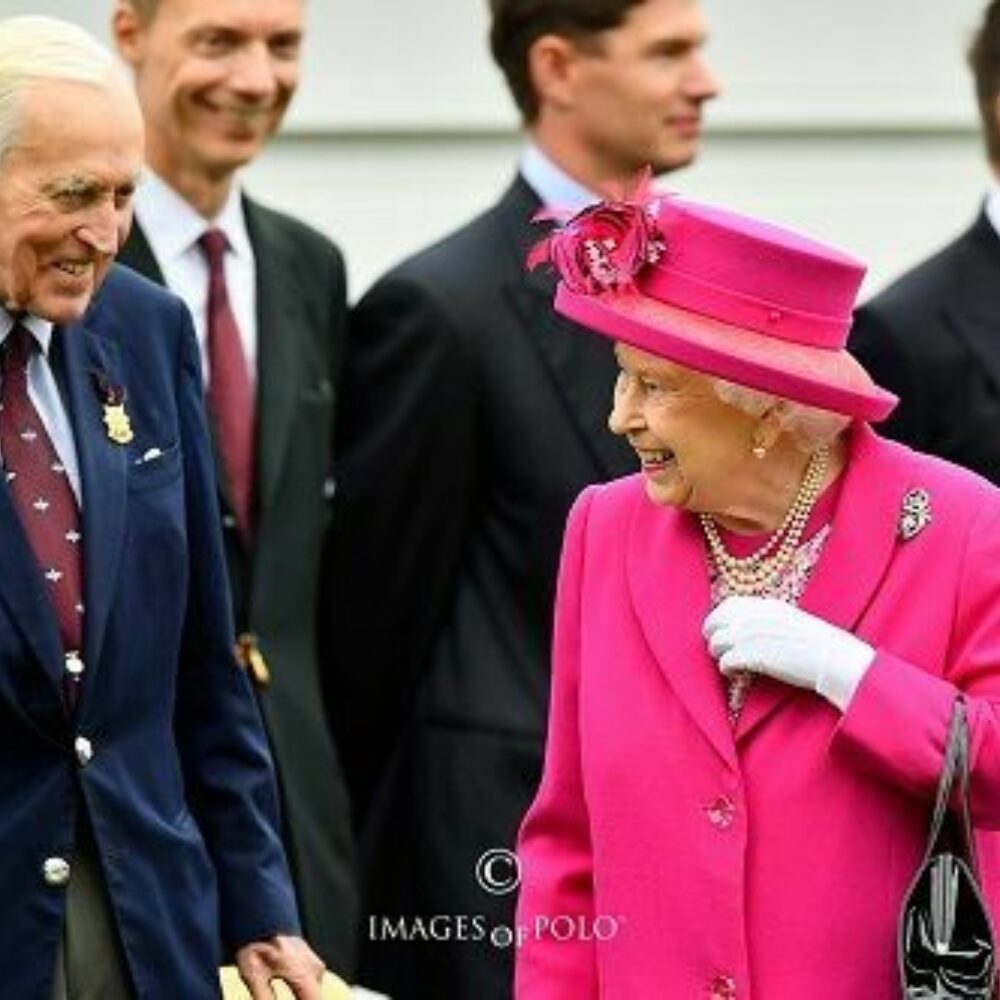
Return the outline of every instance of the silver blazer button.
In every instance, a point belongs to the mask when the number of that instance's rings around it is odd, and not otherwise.
[[[94,755],[93,745],[89,739],[83,736],[78,736],[74,742],[74,749],[78,762],[82,768],[90,762]]]
[[[62,887],[68,884],[71,872],[71,866],[66,859],[59,857],[50,857],[43,862],[43,877],[46,884],[52,887]]]

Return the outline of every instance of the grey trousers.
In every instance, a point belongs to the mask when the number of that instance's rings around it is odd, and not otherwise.
[[[51,1000],[135,1000],[95,844],[88,824],[83,824],[78,836],[67,893],[65,917]]]

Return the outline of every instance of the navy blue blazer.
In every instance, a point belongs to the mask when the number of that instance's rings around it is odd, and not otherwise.
[[[277,827],[276,792],[260,718],[246,675],[235,662],[210,447],[202,409],[202,387],[196,342],[187,310],[174,296],[116,265],[81,322],[55,331],[52,359],[75,433],[82,484],[86,670],[76,719],[69,718],[60,695],[65,664],[51,602],[5,485],[0,482],[0,883],[4,915],[0,923],[0,997],[20,1000],[49,996],[63,917],[65,889],[47,885],[42,870],[47,857],[72,859],[79,809],[89,813],[129,967],[139,996],[150,1000],[218,998],[219,959],[249,941],[298,929],[298,919]],[[135,439],[123,446],[109,439],[102,418],[101,380],[123,389]],[[78,735],[91,741],[95,755],[83,765],[73,753]]]

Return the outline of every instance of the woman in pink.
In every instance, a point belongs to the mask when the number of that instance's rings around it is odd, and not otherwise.
[[[870,429],[895,403],[843,349],[863,266],[841,253],[780,229],[709,207],[639,194],[634,199],[600,204],[556,231],[534,256],[554,263],[562,276],[555,307],[565,316],[613,340],[621,369],[609,425],[636,448],[640,474],[585,491],[569,518],[559,585],[550,725],[543,781],[522,828],[516,996],[526,1000],[899,1000],[896,930],[902,900],[922,858],[953,704],[964,693],[972,741],[971,797],[982,879],[995,914],[1000,897],[1000,492],[964,470],[881,439]]]

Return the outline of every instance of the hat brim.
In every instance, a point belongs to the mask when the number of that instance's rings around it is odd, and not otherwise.
[[[593,295],[574,292],[560,281],[554,304],[558,313],[596,332],[701,372],[797,402],[871,422],[883,421],[897,404],[898,397],[877,385],[859,362],[845,350],[830,350],[789,342],[745,328],[729,325],[699,314],[673,307],[634,290]]]

